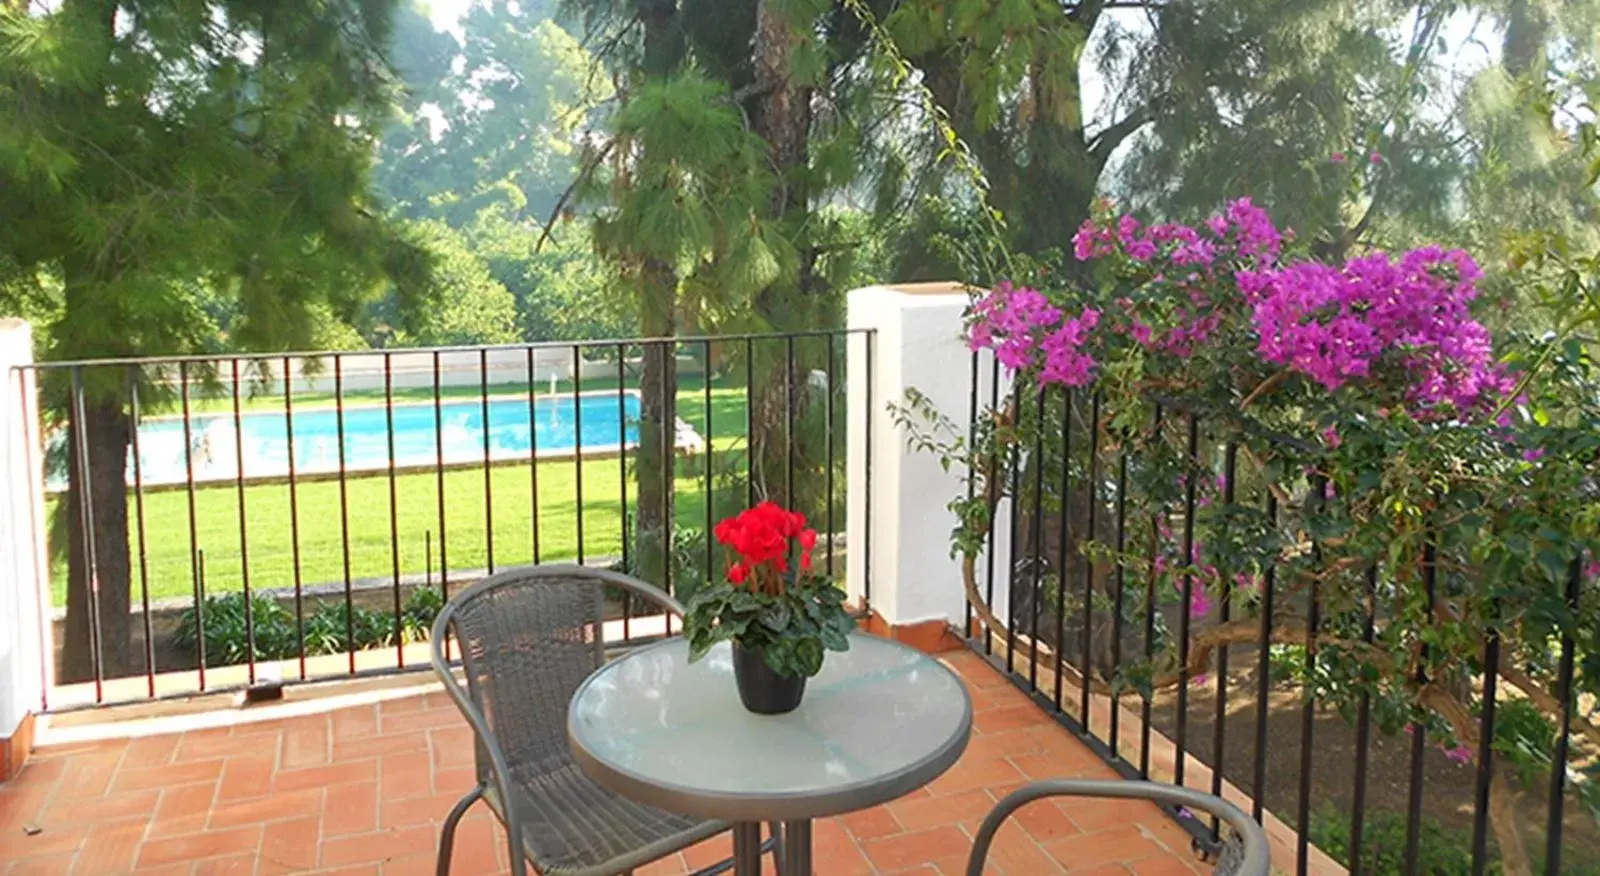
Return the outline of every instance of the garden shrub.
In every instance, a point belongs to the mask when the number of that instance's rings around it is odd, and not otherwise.
[[[236,592],[205,597],[203,609],[207,667],[244,664],[250,660],[247,633],[254,631],[254,661],[290,659],[298,655],[299,634],[294,614],[271,597],[255,593],[251,599],[250,628],[246,626],[244,594]],[[353,630],[356,651],[396,645],[396,628],[394,613],[355,605],[348,614],[343,601],[324,602],[304,617],[305,655],[314,656],[349,651],[349,633]],[[444,601],[439,591],[431,587],[418,587],[406,599],[401,610],[400,637],[403,644],[427,640]],[[195,653],[196,613],[192,605],[180,615],[179,625],[171,634],[172,643],[184,652]]]

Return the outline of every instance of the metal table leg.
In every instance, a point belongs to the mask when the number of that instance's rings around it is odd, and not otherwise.
[[[782,849],[778,872],[783,876],[813,876],[812,863],[812,822],[808,820],[782,822]]]
[[[734,858],[734,876],[761,876],[761,822],[735,822],[732,827]]]

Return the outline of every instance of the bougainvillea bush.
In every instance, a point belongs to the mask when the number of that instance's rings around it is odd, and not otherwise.
[[[1033,611],[1108,617],[1134,642],[1151,615],[1154,658],[1133,647],[1089,674],[1093,686],[1125,697],[1206,684],[1218,648],[1271,642],[1295,657],[1297,678],[1322,701],[1353,716],[1363,703],[1383,730],[1421,732],[1459,761],[1475,762],[1490,744],[1498,751],[1490,811],[1506,872],[1528,872],[1506,799],[1512,775],[1549,751],[1563,701],[1574,703],[1569,764],[1576,794],[1600,801],[1586,768],[1600,746],[1600,596],[1595,586],[1600,508],[1600,383],[1581,339],[1569,333],[1530,338],[1491,331],[1481,269],[1467,252],[1428,246],[1401,253],[1365,252],[1335,263],[1314,260],[1249,200],[1238,200],[1197,227],[1142,222],[1103,209],[1074,236],[1072,280],[1037,288],[1002,283],[974,300],[968,335],[974,350],[991,350],[1011,382],[971,428],[911,406],[900,411],[916,442],[967,465],[971,488],[951,504],[959,519],[953,549],[966,560],[969,598],[993,625],[977,565],[1001,500],[1016,500],[1030,572],[1056,588]],[[1495,702],[1530,705],[1546,717],[1544,739],[1482,739],[1480,718],[1491,686]],[[1062,521],[1063,539],[1028,520],[1034,505]],[[1562,654],[1572,654],[1578,697],[1563,694]],[[1078,571],[1087,567],[1088,600],[1074,594]],[[1273,614],[1262,623],[1269,586]]]

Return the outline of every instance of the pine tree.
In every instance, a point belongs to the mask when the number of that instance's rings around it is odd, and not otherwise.
[[[406,311],[422,299],[427,260],[378,221],[365,189],[376,124],[388,109],[391,80],[381,55],[391,27],[389,3],[315,0],[173,2],[169,0],[67,0],[48,6],[0,4],[0,226],[0,262],[10,262],[36,290],[60,283],[60,297],[45,304],[44,356],[53,359],[176,354],[217,349],[281,349],[306,346],[329,314],[348,321],[368,302],[383,275],[397,280]],[[85,679],[97,665],[109,676],[131,668],[128,610],[130,579],[125,469],[130,431],[127,372],[119,368],[84,371],[83,418],[72,417],[67,446],[84,445],[87,471],[69,462],[68,613],[63,679]],[[91,520],[98,579],[100,654],[88,648],[91,582],[80,519]],[[192,296],[197,286],[225,304],[226,326]],[[147,409],[170,384],[158,379],[142,387]],[[57,411],[65,411],[66,387],[58,382],[45,388]]]

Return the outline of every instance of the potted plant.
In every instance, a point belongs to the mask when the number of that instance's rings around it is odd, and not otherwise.
[[[728,549],[729,563],[722,581],[704,587],[690,600],[684,619],[692,663],[702,658],[717,642],[731,641],[736,681],[742,702],[748,710],[762,714],[784,714],[799,706],[807,679],[821,671],[825,650],[846,651],[854,621],[843,606],[844,594],[832,581],[813,573],[812,554],[817,532],[806,527],[805,517],[767,500],[715,526],[714,538]]]

